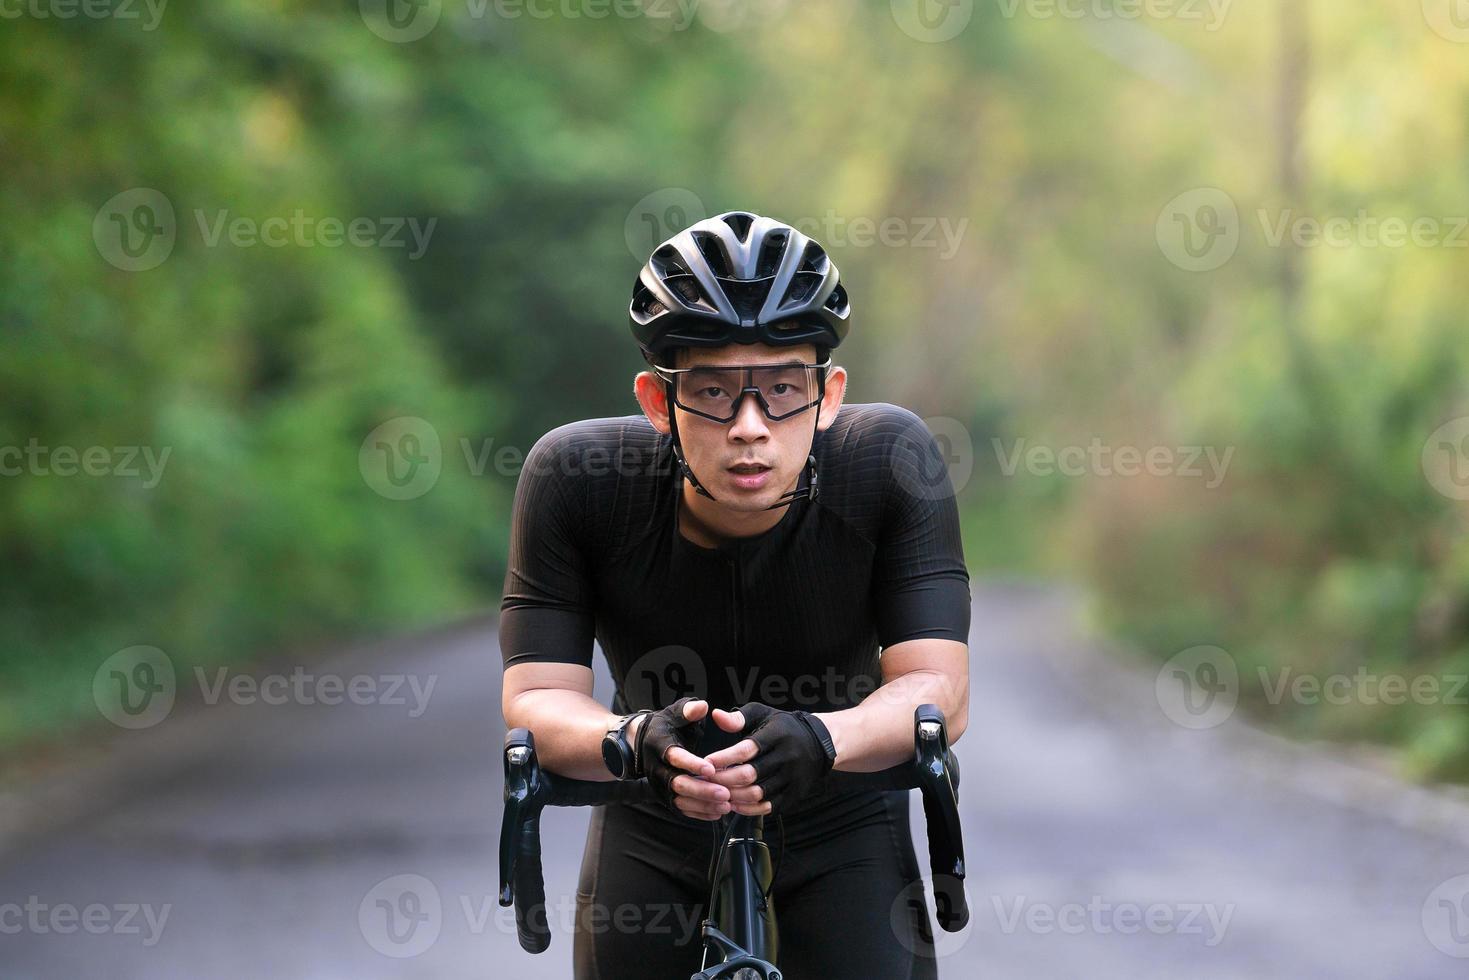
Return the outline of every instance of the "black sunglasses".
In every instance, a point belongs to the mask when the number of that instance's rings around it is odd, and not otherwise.
[[[671,384],[673,403],[688,412],[716,422],[727,423],[735,418],[741,401],[746,393],[754,394],[768,420],[777,421],[792,417],[817,405],[824,395],[824,383],[832,363],[830,358],[819,364],[807,364],[799,361],[770,365],[708,365],[679,369],[653,367],[654,372]]]

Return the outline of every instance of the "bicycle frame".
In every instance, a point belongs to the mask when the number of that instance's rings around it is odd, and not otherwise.
[[[763,839],[763,817],[733,815],[729,818],[728,835],[716,860],[709,916],[703,923],[704,957],[701,972],[694,974],[694,980],[713,980],[718,977],[733,976],[741,969],[753,969],[763,978],[781,976],[774,965],[778,958],[778,930],[772,899],[768,896],[773,874],[769,850]],[[711,963],[711,955],[721,958]]]

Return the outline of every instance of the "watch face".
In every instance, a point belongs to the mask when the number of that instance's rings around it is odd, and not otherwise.
[[[624,762],[622,754],[614,738],[610,736],[604,736],[602,743],[602,753],[605,765],[615,778],[622,779],[624,770]]]

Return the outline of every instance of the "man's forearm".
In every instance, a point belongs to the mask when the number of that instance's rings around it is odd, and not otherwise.
[[[608,728],[620,718],[591,697],[577,692],[557,689],[537,689],[522,692],[504,706],[507,728],[526,727],[534,733],[537,753],[541,765],[555,773],[577,779],[604,781],[612,778],[601,756],[601,741]]]
[[[840,711],[816,713],[830,731],[837,753],[834,768],[842,771],[871,772],[891,767],[911,758],[914,750],[913,717],[917,706],[926,703],[936,704],[944,713],[950,743],[956,742],[967,725],[967,690],[958,690],[951,676],[937,671],[919,670],[907,673],[883,685],[858,706]]]

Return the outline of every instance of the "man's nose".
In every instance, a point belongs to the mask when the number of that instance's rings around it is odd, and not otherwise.
[[[735,438],[754,439],[769,433],[763,409],[754,392],[745,391],[740,393],[730,434]]]

